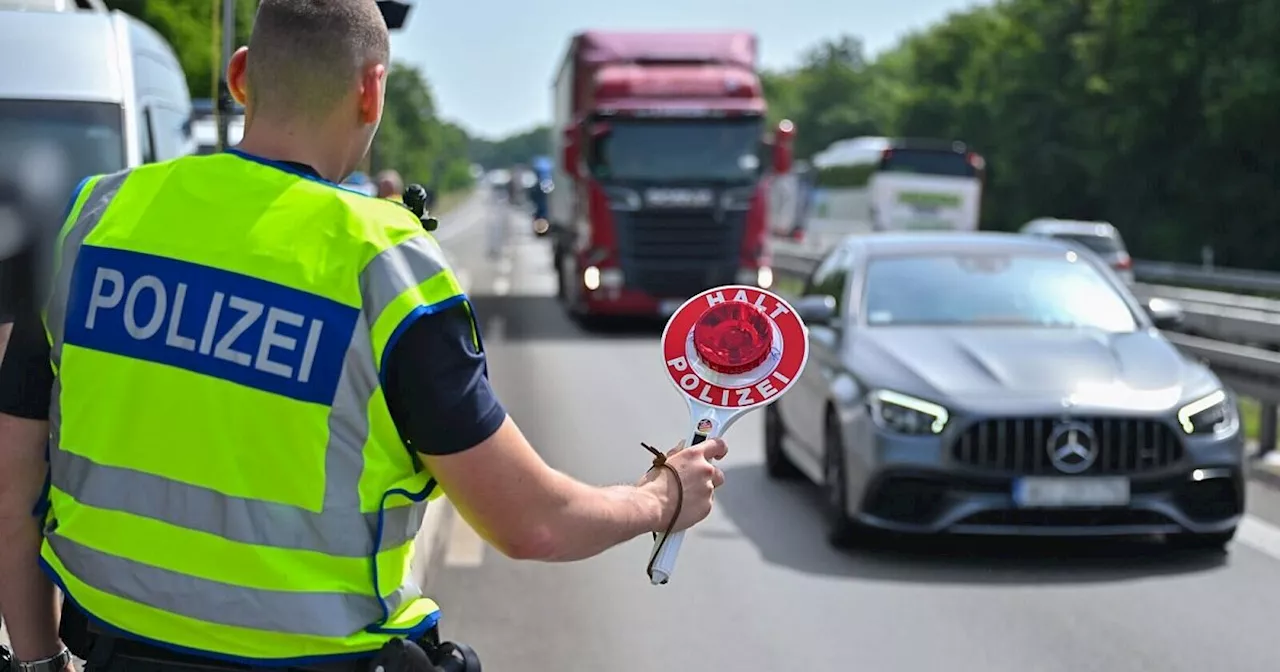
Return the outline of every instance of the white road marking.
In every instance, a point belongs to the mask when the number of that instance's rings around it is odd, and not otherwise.
[[[1280,560],[1280,528],[1253,515],[1245,515],[1238,526],[1235,541],[1261,552],[1276,560]]]
[[[447,513],[451,516],[448,544],[445,559],[446,567],[464,567],[473,568],[481,566],[484,558],[485,542],[467,523],[456,510],[450,505]]]
[[[499,262],[499,275],[508,275],[512,274],[514,263],[509,249],[507,253]]]
[[[511,289],[511,281],[507,276],[503,275],[496,278],[495,277],[493,290],[495,294],[500,296],[507,295]]]

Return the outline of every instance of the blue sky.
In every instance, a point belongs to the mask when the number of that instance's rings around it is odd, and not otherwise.
[[[861,37],[872,55],[892,45],[905,34],[928,26],[951,12],[985,2],[974,0],[642,0],[619,2],[606,0],[408,0],[414,4],[407,28],[393,37],[393,58],[410,62],[424,69],[442,115],[463,125],[469,132],[496,138],[545,122],[550,116],[550,83],[572,33],[585,29],[729,29],[754,31],[760,38],[762,66],[773,69],[794,66],[804,50],[823,39],[845,33]]]

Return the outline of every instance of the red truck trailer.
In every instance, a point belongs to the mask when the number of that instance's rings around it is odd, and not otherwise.
[[[723,284],[771,285],[765,199],[769,179],[790,169],[793,126],[786,121],[767,129],[765,100],[757,70],[757,39],[751,33],[630,33],[589,31],[573,36],[554,84],[552,139],[557,163],[549,206],[561,300],[571,316],[585,323],[597,316],[667,316],[686,299],[707,288]]]

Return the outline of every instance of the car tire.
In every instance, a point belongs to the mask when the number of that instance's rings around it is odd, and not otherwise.
[[[1236,528],[1234,527],[1226,531],[1221,532],[1197,534],[1193,533],[1184,533],[1170,536],[1168,540],[1173,547],[1184,550],[1207,552],[1226,552],[1228,544],[1232,541],[1236,533]]]
[[[828,417],[824,433],[823,488],[828,527],[828,540],[831,545],[838,548],[844,548],[852,545],[858,535],[858,526],[848,515],[848,503],[846,462],[843,442],[838,425],[834,417]]]
[[[799,471],[785,453],[783,447],[785,432],[776,402],[765,408],[764,419],[764,442],[766,474],[773,480],[792,480],[799,476]]]

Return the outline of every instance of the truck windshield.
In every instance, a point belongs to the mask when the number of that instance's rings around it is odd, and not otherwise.
[[[594,177],[605,180],[746,182],[759,176],[763,122],[759,117],[742,119],[610,120],[599,125],[601,131],[592,146],[590,165]]]
[[[122,133],[122,110],[118,104],[72,101],[0,100],[0,179],[16,183],[24,197],[31,200],[34,207],[43,208],[64,206],[77,184],[86,176],[119,171],[127,166]]]

